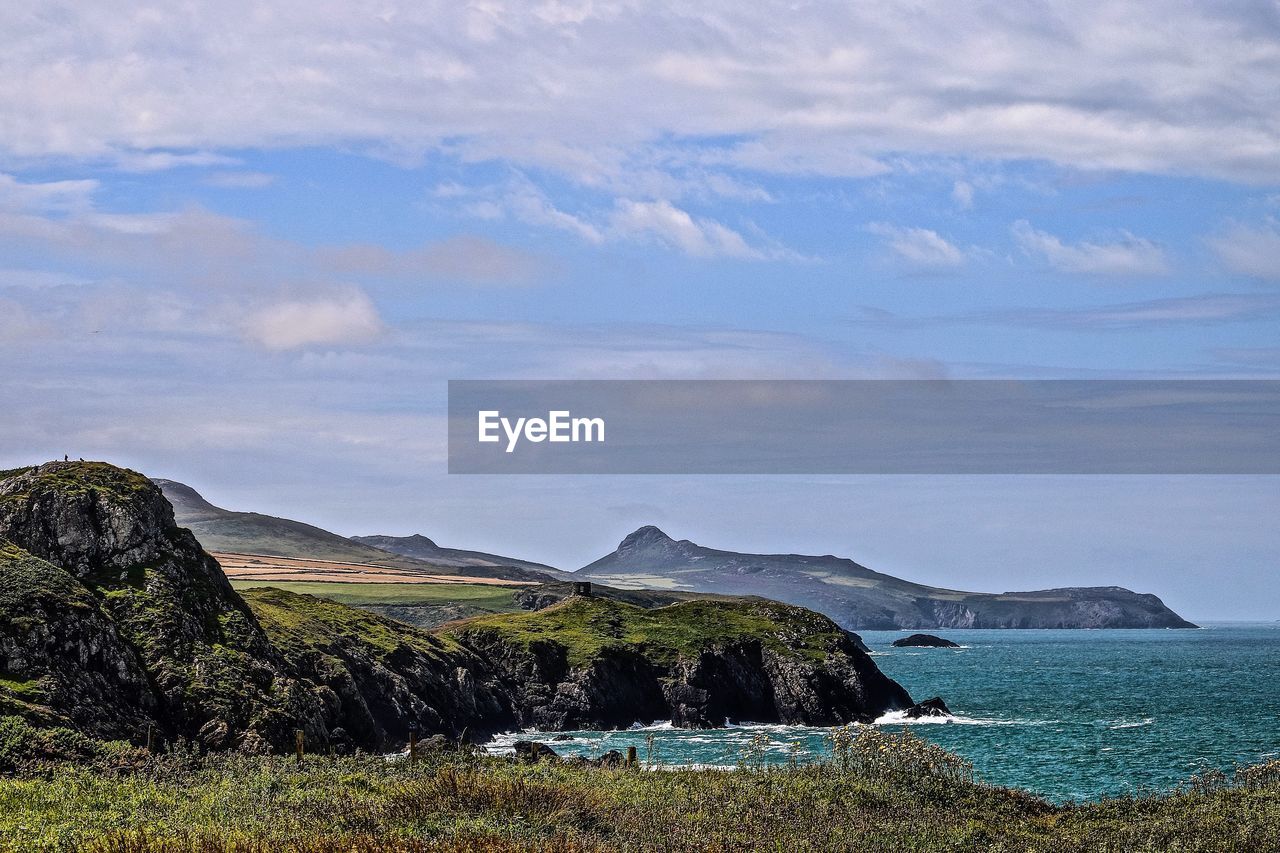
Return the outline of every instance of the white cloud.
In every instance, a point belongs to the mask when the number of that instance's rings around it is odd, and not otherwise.
[[[54,181],[50,182],[23,182],[8,174],[0,173],[0,210],[41,212],[81,210],[90,206],[92,195],[98,190],[99,182],[91,179]]]
[[[909,266],[920,270],[938,270],[959,268],[967,261],[967,253],[962,250],[933,230],[916,227],[903,227],[882,223],[873,223],[867,226],[868,231],[884,239],[888,247],[898,258]]]
[[[687,160],[703,155],[736,169],[831,175],[874,175],[885,156],[948,155],[986,159],[1038,159],[1074,166],[1192,174],[1269,183],[1280,170],[1280,55],[1272,3],[1191,3],[1173,0],[1052,0],[1031,4],[915,0],[795,6],[782,0],[749,4],[719,0],[698,4],[620,2],[534,5],[518,0],[488,0],[483,5],[385,0],[372,15],[365,5],[332,1],[264,6],[251,0],[198,1],[124,10],[117,4],[71,3],[54,18],[14,3],[0,9],[6,49],[0,59],[0,113],[7,117],[0,150],[11,156],[91,158],[153,168],[200,162],[243,148],[342,144],[409,157],[448,145],[515,162],[538,162],[578,180],[604,179],[621,157],[651,160],[639,152],[679,149]],[[555,146],[588,154],[572,165]]]
[[[610,218],[611,232],[625,238],[639,238],[650,236],[689,255],[702,258],[725,257],[756,260],[765,257],[764,253],[750,246],[741,234],[717,222],[707,219],[696,219],[687,212],[665,201],[645,202],[621,200]]]
[[[518,219],[530,224],[550,227],[571,233],[590,243],[599,244],[605,239],[598,228],[581,218],[557,208],[539,191],[527,182],[521,182],[503,200],[506,208]]]
[[[1059,237],[1036,229],[1023,219],[1012,225],[1013,236],[1026,253],[1042,257],[1053,268],[1062,272],[1090,275],[1111,276],[1153,276],[1169,272],[1169,265],[1162,248],[1153,242],[1122,231],[1119,242],[1105,243],[1081,242],[1073,244],[1064,243]]]
[[[954,183],[951,196],[957,207],[963,210],[968,210],[972,208],[974,196],[974,186],[967,181],[959,180]]]
[[[240,162],[236,159],[228,156],[206,151],[180,152],[154,150],[152,151],[127,151],[117,154],[114,158],[114,166],[122,171],[140,173],[155,172],[184,167],[235,166]]]
[[[1274,280],[1280,280],[1280,223],[1273,220],[1256,227],[1236,225],[1224,234],[1210,238],[1209,243],[1226,267],[1233,272],[1252,277]]]
[[[740,232],[711,218],[696,217],[667,199],[640,200],[626,197],[616,199],[611,208],[595,208],[572,213],[555,206],[540,189],[522,175],[500,185],[470,190],[453,183],[437,186],[430,194],[435,198],[458,204],[461,212],[479,219],[492,220],[507,217],[532,225],[563,231],[594,245],[623,241],[654,241],[669,248],[697,258],[725,257],[747,260],[805,260],[801,255],[775,243],[755,228],[750,239]],[[739,186],[732,191],[747,189]]]
[[[286,350],[315,346],[346,345],[364,343],[376,338],[384,329],[376,309],[367,296],[357,290],[340,295],[276,302],[257,309],[244,320],[244,332],[249,339],[271,350]]]

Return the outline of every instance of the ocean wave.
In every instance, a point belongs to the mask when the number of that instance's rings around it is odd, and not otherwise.
[[[1149,717],[1138,721],[1130,721],[1120,720],[1104,721],[1110,730],[1116,730],[1146,727],[1155,723],[1155,719]]]
[[[1014,726],[1043,725],[1051,721],[1044,721],[1013,719],[990,719],[976,718],[959,715],[935,716],[923,717],[911,719],[906,716],[906,711],[891,711],[881,716],[875,720],[874,725],[907,725],[930,724],[949,724],[979,726]]]

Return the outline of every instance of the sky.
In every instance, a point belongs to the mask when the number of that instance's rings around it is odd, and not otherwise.
[[[0,468],[68,455],[101,458],[189,483],[221,505],[299,518],[346,534],[422,532],[447,545],[497,551],[575,569],[645,522],[716,548],[841,554],[919,581],[982,591],[1112,582],[1155,593],[1191,618],[1280,619],[1280,484],[1275,478],[1139,477],[470,477],[445,474],[445,382],[465,378],[1280,378],[1280,4],[1273,0],[971,3],[885,0],[876,3],[376,2],[44,2],[0,7],[0,397]]]

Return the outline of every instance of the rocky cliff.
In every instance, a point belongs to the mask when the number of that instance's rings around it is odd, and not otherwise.
[[[68,725],[96,737],[141,740],[149,728],[161,739],[187,738],[209,749],[288,749],[301,728],[312,748],[386,750],[402,745],[413,725],[424,735],[478,738],[519,725],[599,728],[667,718],[682,726],[716,726],[728,719],[826,724],[863,719],[912,704],[904,689],[882,674],[851,636],[820,615],[794,607],[756,600],[690,601],[651,609],[595,598],[571,598],[539,612],[487,617],[428,633],[332,602],[270,589],[253,590],[242,599],[188,530],[175,526],[171,507],[157,487],[140,474],[101,463],[53,463],[0,475],[0,714],[17,714],[38,725]]]
[[[692,601],[651,609],[594,597],[574,597],[534,613],[475,619],[450,630],[449,634],[490,661],[511,693],[520,724],[550,730],[625,726],[636,721],[668,720],[683,727],[709,727],[742,721],[821,725],[872,720],[886,711],[906,708],[913,703],[904,689],[882,673],[853,637],[825,617],[798,607],[758,600],[731,602]]]
[[[273,643],[288,660],[297,676],[313,684],[323,699],[329,740],[336,747],[358,747],[368,750],[390,750],[406,742],[412,725],[421,733],[476,739],[512,729],[516,720],[508,686],[499,683],[488,663],[455,641],[334,602],[271,588],[248,589],[244,596]]]
[[[171,508],[158,489],[140,474],[103,463],[53,462],[0,481],[0,536],[33,557],[63,571],[55,581],[46,569],[45,613],[17,645],[30,648],[41,631],[55,626],[66,636],[101,636],[105,662],[134,679],[136,665],[145,673],[145,685],[131,714],[120,715],[110,706],[85,705],[75,710],[88,731],[111,734],[145,716],[170,737],[185,737],[217,749],[252,742],[283,747],[292,741],[295,726],[321,736],[320,705],[307,686],[296,681],[246,605],[232,589],[217,563],[202,550],[188,531],[175,525]],[[31,578],[31,562],[20,558],[6,570]],[[52,700],[47,706],[63,714],[72,707]],[[0,669],[14,670],[13,654],[0,661]],[[12,602],[21,614],[22,600]]]
[[[120,633],[99,598],[64,570],[30,554],[5,539],[0,539],[0,714],[16,714],[43,723],[91,730],[109,738],[129,738],[141,732],[160,704],[138,653]]]

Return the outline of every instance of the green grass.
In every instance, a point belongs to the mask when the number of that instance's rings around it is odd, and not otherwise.
[[[737,771],[599,769],[558,762],[532,765],[460,752],[427,753],[416,767],[375,757],[337,758],[308,757],[299,768],[290,758],[177,755],[155,758],[116,744],[77,764],[49,764],[0,781],[0,850],[181,851],[269,853],[351,851],[855,850],[866,851],[1223,851],[1276,849],[1275,827],[1280,824],[1280,765],[1269,766],[1165,795],[1059,807],[1027,794],[974,782],[964,762],[910,736],[857,728],[827,763],[770,769],[753,766],[748,754]]]
[[[19,698],[28,697],[40,698],[41,692],[38,681],[34,679],[14,679],[0,675],[0,691],[6,691]]]
[[[0,619],[13,620],[28,619],[38,605],[50,604],[80,609],[93,607],[92,593],[67,572],[34,556],[0,536]]]
[[[759,640],[766,648],[819,661],[844,637],[837,626],[824,616],[798,607],[762,600],[726,601],[693,600],[651,609],[597,597],[574,597],[539,611],[471,619],[451,631],[494,631],[510,642],[527,648],[535,642],[552,641],[565,646],[570,666],[581,666],[593,660],[606,646],[626,646],[638,649],[655,661],[669,662],[697,654],[708,647],[742,641]]]
[[[441,649],[455,646],[451,640],[435,636],[332,601],[270,587],[242,590],[242,595],[274,646],[291,658],[310,652],[325,653],[337,644],[350,644],[373,649],[384,658],[403,646],[430,656],[437,656]]]
[[[486,608],[495,612],[513,612],[519,609],[514,602],[513,593],[517,587],[477,584],[426,584],[356,583],[233,580],[231,585],[238,591],[270,587],[356,606],[377,604],[402,605],[463,603]]]
[[[154,490],[155,486],[142,474],[103,462],[78,462],[59,463],[56,468],[37,474],[30,486],[28,492],[55,490],[68,495],[84,494],[93,491],[100,491],[122,498],[127,498]],[[18,473],[23,473],[23,468],[0,473],[0,479]],[[26,493],[8,497],[8,499],[25,499]]]

